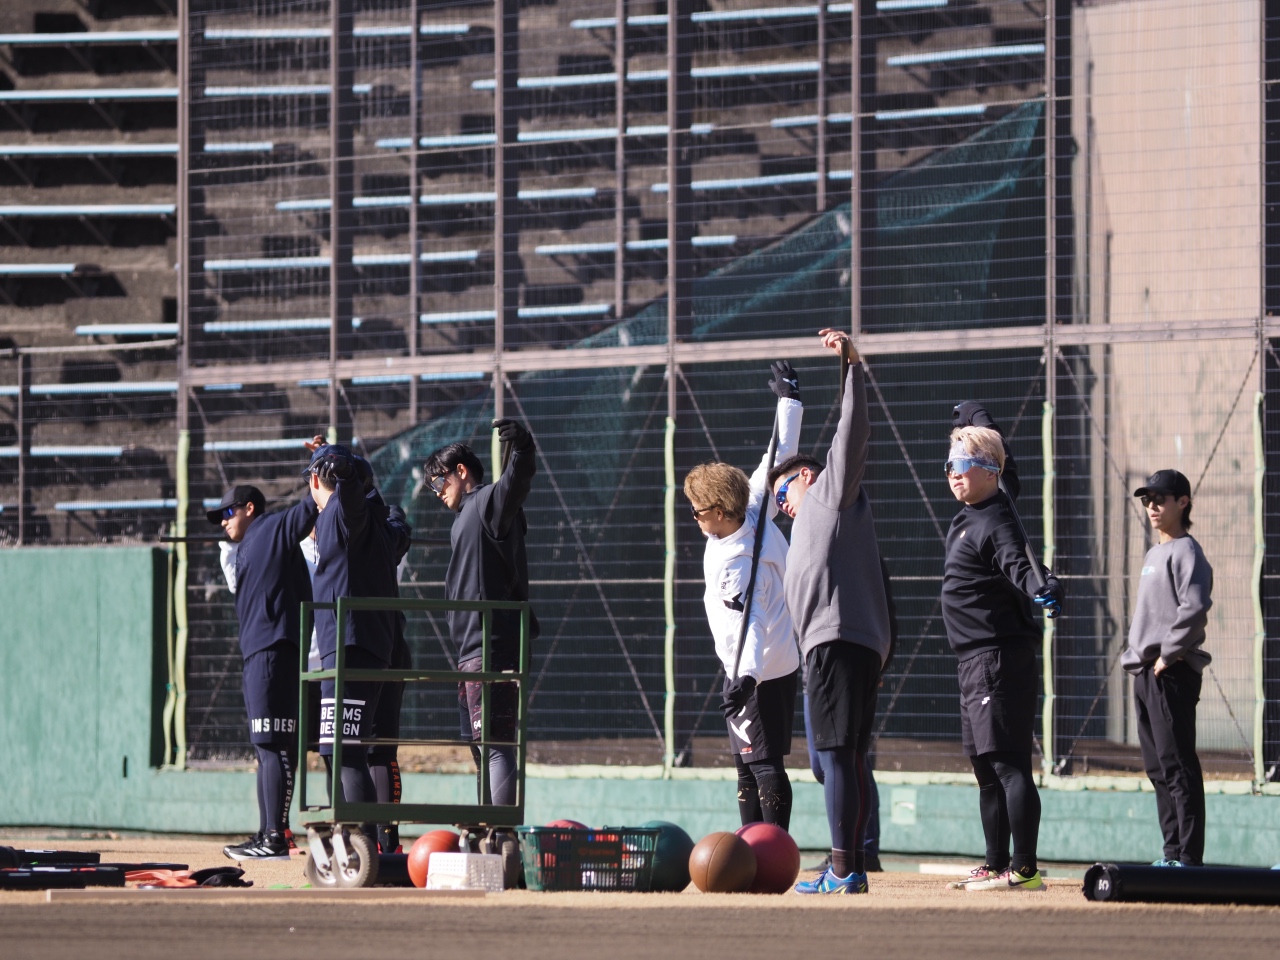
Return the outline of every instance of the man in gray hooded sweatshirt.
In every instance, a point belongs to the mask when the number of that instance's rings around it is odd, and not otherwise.
[[[784,583],[786,602],[801,646],[815,751],[824,772],[823,787],[832,839],[831,865],[814,880],[797,884],[796,891],[808,894],[854,894],[866,892],[864,834],[869,811],[870,789],[864,758],[869,747],[881,671],[890,649],[889,610],[870,502],[864,486],[870,431],[863,366],[847,334],[826,328],[820,332],[824,345],[850,361],[844,384],[840,418],[825,465],[805,455],[788,458],[770,472],[769,485],[781,510],[794,519]]]
[[[1202,672],[1212,658],[1203,648],[1214,573],[1198,543],[1189,534],[1191,506],[1190,481],[1179,471],[1167,469],[1155,472],[1133,495],[1140,498],[1158,540],[1144,559],[1127,649],[1121,657],[1124,669],[1134,676],[1134,700],[1144,765],[1155,790],[1164,846],[1163,855],[1155,866],[1202,865],[1205,839],[1205,806],[1202,771],[1196,752],[1196,708],[1201,693]]]

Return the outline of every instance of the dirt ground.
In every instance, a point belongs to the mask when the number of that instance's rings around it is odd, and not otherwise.
[[[887,960],[997,952],[1037,958],[1119,957],[1129,960],[1182,957],[1255,958],[1272,955],[1280,938],[1280,908],[1099,904],[1084,900],[1079,879],[1052,879],[1043,894],[972,893],[947,889],[947,877],[892,871],[872,876],[869,895],[853,897],[706,895],[691,889],[681,894],[637,894],[508,892],[477,899],[440,900],[395,890],[353,903],[305,889],[300,856],[288,862],[247,864],[246,877],[256,885],[250,890],[180,891],[155,896],[140,891],[127,899],[46,902],[45,893],[0,893],[0,955],[7,960],[75,958],[269,957],[273,960],[313,960],[318,956],[365,958],[474,956],[481,941],[484,956],[541,960],[713,957],[740,960],[787,957],[870,956]],[[230,863],[221,855],[221,838],[114,838],[108,835],[42,836],[9,832],[0,842],[14,846],[96,850],[108,861],[178,861],[197,868]]]

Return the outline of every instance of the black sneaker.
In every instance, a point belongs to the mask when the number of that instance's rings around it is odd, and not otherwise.
[[[260,831],[241,843],[237,844],[230,844],[223,847],[223,853],[229,858],[234,859],[238,859],[237,852],[247,849],[260,843],[262,839],[262,833]]]
[[[230,858],[237,861],[254,860],[288,860],[290,855],[288,843],[280,833],[273,831],[254,838],[243,844],[224,848],[224,853]]]

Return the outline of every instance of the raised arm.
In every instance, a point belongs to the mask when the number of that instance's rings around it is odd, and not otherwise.
[[[536,473],[536,446],[530,432],[514,420],[503,419],[495,422],[500,441],[511,444],[511,458],[502,474],[496,478],[483,521],[487,532],[496,539],[504,539],[509,532],[531,489],[532,478]]]
[[[964,401],[953,408],[953,427],[960,427],[968,425],[991,428],[1001,435],[1005,456],[1005,464],[1001,479],[1011,499],[1016,501],[1020,493],[1020,482],[1015,459],[1009,444],[1001,429],[981,403],[977,401]]]
[[[785,360],[775,362],[772,366],[774,377],[770,382],[770,389],[779,397],[776,412],[779,433],[777,447],[773,463],[769,462],[768,449],[764,454],[758,467],[749,479],[749,490],[748,512],[765,500],[768,473],[776,464],[797,453],[802,421],[803,407],[799,400],[798,379],[790,364]],[[773,498],[769,496],[766,517],[771,518],[780,512]]]
[[[865,373],[857,351],[847,334],[829,329],[821,331],[824,344],[839,353],[843,350],[850,363],[845,378],[840,418],[828,455],[826,466],[810,490],[810,495],[817,495],[821,502],[842,511],[849,508],[857,500],[865,473],[870,428],[866,398]]]
[[[283,536],[287,543],[296,543],[307,538],[314,527],[318,513],[315,502],[308,492],[284,512],[281,519]]]

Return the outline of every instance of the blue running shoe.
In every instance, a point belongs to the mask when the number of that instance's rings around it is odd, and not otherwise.
[[[829,867],[821,872],[814,880],[800,882],[794,887],[797,894],[859,894],[867,892],[867,879],[865,874],[852,873],[847,877],[839,879]]]

